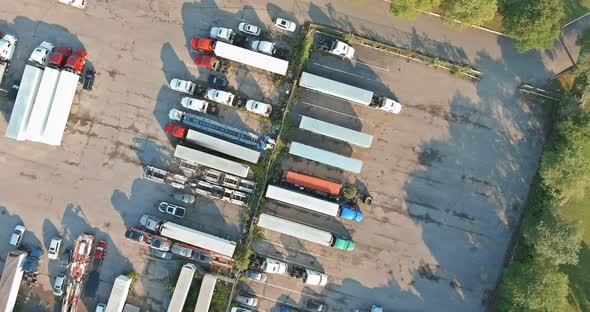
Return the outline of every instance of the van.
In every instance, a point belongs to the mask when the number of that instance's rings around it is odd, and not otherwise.
[[[53,294],[58,297],[61,297],[63,294],[63,287],[65,283],[66,276],[63,274],[59,274],[56,278],[53,288]]]

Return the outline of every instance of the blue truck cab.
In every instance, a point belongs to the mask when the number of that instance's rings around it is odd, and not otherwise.
[[[340,206],[340,208],[339,217],[343,219],[352,220],[358,222],[360,222],[363,218],[363,213],[359,210],[352,208],[344,206]]]

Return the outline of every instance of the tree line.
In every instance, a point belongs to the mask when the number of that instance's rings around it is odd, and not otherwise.
[[[559,36],[566,17],[564,0],[430,0],[392,0],[390,10],[393,15],[409,18],[415,18],[423,11],[429,11],[436,7],[440,10],[443,20],[450,25],[457,27],[481,26],[499,15],[503,22],[503,31],[515,40],[517,51],[522,52],[537,48],[549,48]]]

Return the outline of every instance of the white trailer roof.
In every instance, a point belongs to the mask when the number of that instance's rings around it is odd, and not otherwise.
[[[43,70],[31,65],[26,65],[18,92],[8,125],[5,136],[17,140],[26,140],[26,131],[33,105],[43,73]]]
[[[259,218],[258,226],[263,228],[281,233],[326,246],[330,246],[333,239],[332,234],[326,231],[278,217],[262,213]]]
[[[315,91],[329,95],[360,104],[367,105],[371,103],[373,96],[373,92],[349,85],[305,72],[303,72],[298,85]]]
[[[0,281],[0,304],[0,311],[3,312],[13,311],[24,272],[22,266],[28,253],[18,250],[8,252],[8,257],[6,258]]]
[[[44,133],[45,128],[55,93],[58,80],[60,76],[60,71],[52,68],[47,67],[44,71],[39,87],[33,106],[27,129],[27,139],[33,141],[40,141],[41,137]]]
[[[206,249],[232,258],[237,243],[206,233],[202,232],[170,222],[165,222],[161,229],[161,235],[176,240],[198,247]]]
[[[288,61],[243,48],[223,42],[217,41],[214,48],[214,52],[217,56],[247,65],[285,76],[288,68]]]
[[[313,211],[332,216],[338,216],[339,206],[338,204],[323,200],[297,192],[272,185],[269,185],[266,193],[266,197],[291,205],[307,209]]]
[[[342,141],[365,148],[369,148],[372,143],[373,137],[372,135],[367,134],[357,131],[329,123],[306,116],[302,116],[299,127],[302,129],[322,135],[338,140]]]
[[[355,173],[360,173],[362,168],[362,161],[337,154],[296,142],[292,142],[289,151],[290,154],[311,160],[335,167],[347,171]]]
[[[253,163],[258,163],[260,156],[260,152],[237,144],[190,129],[189,130],[185,138],[189,141],[212,150]]]
[[[200,165],[215,169],[242,177],[247,177],[249,170],[249,166],[229,160],[183,146],[178,144],[175,150],[174,157],[195,165]]]
[[[214,291],[217,279],[218,278],[214,275],[208,273],[204,275],[202,280],[201,285],[194,312],[198,312],[209,311],[211,301]]]
[[[59,78],[49,114],[43,136],[40,140],[42,142],[51,145],[60,145],[63,137],[64,132],[70,112],[77,87],[79,79],[79,75],[70,72],[62,71]]]
[[[106,307],[105,312],[122,312],[125,304],[132,281],[129,277],[124,275],[120,275],[115,279]]]
[[[194,274],[196,270],[196,266],[191,263],[187,263],[183,265],[181,270],[177,281],[168,307],[167,312],[182,312],[190,287],[194,278]]]

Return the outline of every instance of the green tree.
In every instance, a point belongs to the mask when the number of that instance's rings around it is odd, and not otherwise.
[[[515,311],[526,312],[538,312],[563,311],[567,303],[566,297],[568,293],[568,279],[566,275],[558,271],[557,267],[537,262],[531,262],[525,263],[513,262],[505,269],[499,290],[498,299],[498,311],[503,312],[511,312]]]
[[[390,6],[390,11],[393,15],[406,18],[413,19],[420,15],[420,11],[430,11],[433,7],[438,5],[440,0],[392,0]]]
[[[578,263],[578,254],[581,247],[581,243],[583,234],[583,230],[578,223],[573,223],[566,220],[562,215],[560,210],[553,209],[553,220],[550,222],[541,221],[536,227],[536,234],[532,244],[533,250],[532,252],[534,256],[547,261],[556,266],[564,264],[574,265]]]
[[[562,24],[565,18],[565,12],[563,0],[524,0],[520,1],[513,1],[505,7],[504,12],[505,21],[504,26],[507,34],[515,40],[517,51],[522,52],[537,48],[549,48],[560,35],[562,30]]]
[[[485,22],[494,18],[498,8],[496,0],[443,0],[440,6],[442,13],[443,20],[450,25],[461,27],[468,27],[472,25],[480,26]],[[462,21],[462,23],[455,23],[454,20]]]

